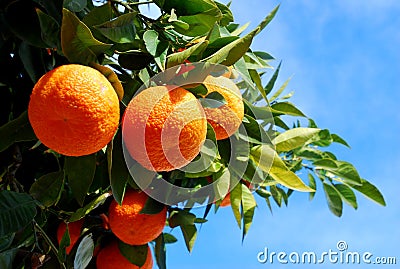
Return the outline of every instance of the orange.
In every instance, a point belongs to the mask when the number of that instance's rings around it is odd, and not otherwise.
[[[96,265],[97,269],[139,269],[137,265],[132,264],[129,260],[122,255],[119,249],[117,240],[112,242],[112,243],[108,245],[101,249],[97,256]],[[147,256],[146,261],[140,269],[150,269],[153,267],[153,260],[150,248],[148,246]]]
[[[143,245],[157,238],[162,232],[166,223],[167,209],[166,207],[160,212],[156,214],[143,214],[139,212],[144,208],[144,206],[148,198],[146,193],[131,189],[126,192],[121,206],[114,199],[111,203],[109,209],[109,225],[113,233],[122,241],[131,245]]]
[[[218,77],[214,77],[210,75],[206,77],[203,83],[207,89],[209,94],[213,92],[217,92],[223,96],[227,104],[222,104],[220,107],[214,108],[205,107],[204,110],[208,121],[213,128],[216,135],[216,139],[219,140],[225,139],[229,137],[238,130],[244,116],[244,106],[241,94],[239,89],[233,81],[228,78],[222,76]]]
[[[66,253],[69,254],[72,249],[79,238],[81,234],[83,224],[84,220],[82,219],[77,221],[69,223],[68,226],[69,235],[70,239],[70,243],[66,248]],[[57,232],[57,238],[59,245],[63,236],[66,231],[67,226],[65,222],[61,222],[58,227]]]
[[[90,67],[76,64],[69,64],[60,66],[48,72],[40,78],[33,88],[28,108],[29,120],[38,139],[47,147],[61,154],[69,156],[79,156],[91,154],[100,150],[110,142],[118,126],[120,114],[118,97],[111,84],[100,72]]]
[[[131,156],[135,160],[148,170],[157,171],[169,171],[180,168],[188,164],[197,156],[206,137],[207,127],[207,121],[205,117],[204,112],[199,102],[194,95],[185,89],[174,86],[154,86],[144,90],[134,97],[126,108],[122,125],[124,144]]]
[[[230,193],[228,193],[221,202],[219,206],[222,207],[226,207],[231,205],[230,197]]]

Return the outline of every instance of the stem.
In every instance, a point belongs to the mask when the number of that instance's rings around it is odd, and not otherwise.
[[[55,246],[51,240],[39,224],[35,221],[33,221],[34,225],[34,226],[41,234],[45,240],[49,245],[51,249],[57,257],[58,261],[62,267],[64,269],[66,269],[66,267],[64,263],[60,258],[58,254],[58,250]]]

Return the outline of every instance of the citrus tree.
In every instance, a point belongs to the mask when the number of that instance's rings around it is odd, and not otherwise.
[[[168,245],[178,240],[164,228],[180,229],[188,251],[193,251],[199,225],[205,223],[212,208],[217,215],[220,207],[230,206],[244,239],[251,226],[256,206],[287,205],[292,192],[308,192],[311,200],[317,190],[324,192],[329,210],[338,217],[342,216],[343,203],[357,210],[357,195],[361,194],[379,204],[386,205],[383,196],[375,186],[360,175],[354,166],[328,150],[333,142],[349,147],[344,139],[325,128],[321,128],[290,101],[292,93],[285,92],[289,79],[282,85],[276,85],[281,66],[268,52],[251,50],[252,41],[273,19],[279,7],[274,8],[254,29],[235,23],[230,5],[211,0],[195,0],[189,1],[167,0],[140,1],[129,0],[92,1],[82,0],[5,0],[0,3],[0,59],[3,70],[0,74],[0,268],[150,268],[154,265],[166,269],[166,256]],[[154,4],[161,13],[156,20],[141,13],[140,6]],[[195,215],[192,209],[202,207],[204,214]]]

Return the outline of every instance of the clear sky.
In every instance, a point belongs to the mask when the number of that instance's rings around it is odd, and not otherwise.
[[[233,0],[231,6],[237,23],[251,22],[250,28],[255,27],[276,5],[282,4],[278,14],[268,27],[255,40],[251,48],[269,52],[278,60],[272,63],[274,67],[282,60],[280,83],[293,75],[287,91],[296,90],[292,100],[305,114],[314,119],[321,128],[327,128],[345,138],[352,148],[336,146],[331,148],[339,158],[354,164],[362,176],[375,184],[383,193],[387,203],[386,207],[380,206],[358,194],[359,210],[354,210],[345,204],[342,218],[338,218],[329,212],[322,189],[318,190],[315,199],[309,203],[307,194],[294,194],[289,201],[288,207],[273,208],[273,215],[268,211],[264,202],[259,199],[259,206],[256,210],[253,225],[243,243],[241,241],[241,232],[237,226],[230,208],[221,208],[217,214],[210,213],[208,222],[201,227],[192,254],[188,253],[179,229],[172,231],[180,241],[167,247],[167,268],[363,268],[367,265],[332,264],[328,262],[318,265],[279,264],[278,262],[262,264],[257,261],[257,254],[266,247],[271,251],[286,253],[312,251],[318,254],[331,249],[337,252],[336,243],[341,240],[347,241],[348,251],[369,252],[375,257],[396,256],[400,265],[400,199],[398,194],[400,158],[399,150],[400,116],[399,112],[400,92],[400,0],[341,0],[323,1],[307,0],[283,1],[267,0]],[[399,265],[369,265],[370,268],[399,268]]]

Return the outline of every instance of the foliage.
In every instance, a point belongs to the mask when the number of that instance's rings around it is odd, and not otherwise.
[[[149,3],[131,0],[90,1],[84,0],[56,0],[50,1],[28,0],[5,0],[0,3],[0,64],[3,68],[0,75],[0,263],[2,268],[35,268],[43,263],[43,268],[95,267],[93,249],[107,241],[110,231],[104,228],[101,218],[112,199],[122,202],[126,187],[137,187],[124,163],[120,130],[105,149],[89,156],[73,158],[63,156],[43,146],[36,138],[29,123],[26,111],[33,85],[43,74],[59,65],[74,63],[93,66],[103,72],[112,83],[121,99],[121,115],[136,91],[152,76],[171,67],[178,66],[188,61],[220,64],[233,67],[242,77],[237,83],[244,97],[245,115],[242,123],[249,136],[237,138],[249,142],[250,150],[246,172],[230,193],[231,208],[244,237],[249,231],[258,202],[263,199],[272,211],[272,202],[278,206],[287,205],[291,194],[296,191],[308,192],[311,200],[318,189],[324,190],[329,210],[338,217],[342,215],[344,203],[357,210],[357,192],[379,204],[386,205],[383,196],[374,185],[362,177],[351,163],[341,160],[327,148],[334,143],[349,147],[342,137],[318,126],[289,100],[293,93],[284,94],[289,80],[280,86],[276,86],[281,66],[280,62],[275,68],[270,64],[274,59],[268,52],[251,50],[252,40],[271,22],[278,10],[279,5],[256,27],[246,33],[247,25],[236,24],[229,6],[212,0],[179,1],[175,0],[153,0],[162,14],[156,19],[148,18],[140,12],[139,6]],[[183,187],[191,186],[194,178],[200,186],[207,184],[207,178],[220,179],[219,190],[226,193],[225,184],[238,175],[226,167],[230,157],[229,148],[224,141],[218,141],[218,157],[208,171],[196,174],[184,174],[173,171],[160,174],[163,178]],[[181,229],[188,250],[192,251],[197,235],[197,226],[205,221],[213,205],[217,213],[219,200],[204,207],[204,215],[199,217],[191,212],[190,207],[169,206],[168,227]],[[62,221],[71,222],[84,218],[86,230],[68,257],[63,244],[56,245],[55,227]],[[177,241],[170,233],[164,233],[152,242],[158,268],[166,268],[166,245]],[[157,213],[160,205],[153,201],[147,205],[146,213]],[[264,143],[263,137],[270,137],[274,147]],[[135,247],[123,254],[135,257]],[[215,141],[215,135],[211,131],[207,137]],[[115,73],[123,87],[116,81]],[[265,164],[272,162],[272,168]],[[300,173],[308,177],[301,178]]]

